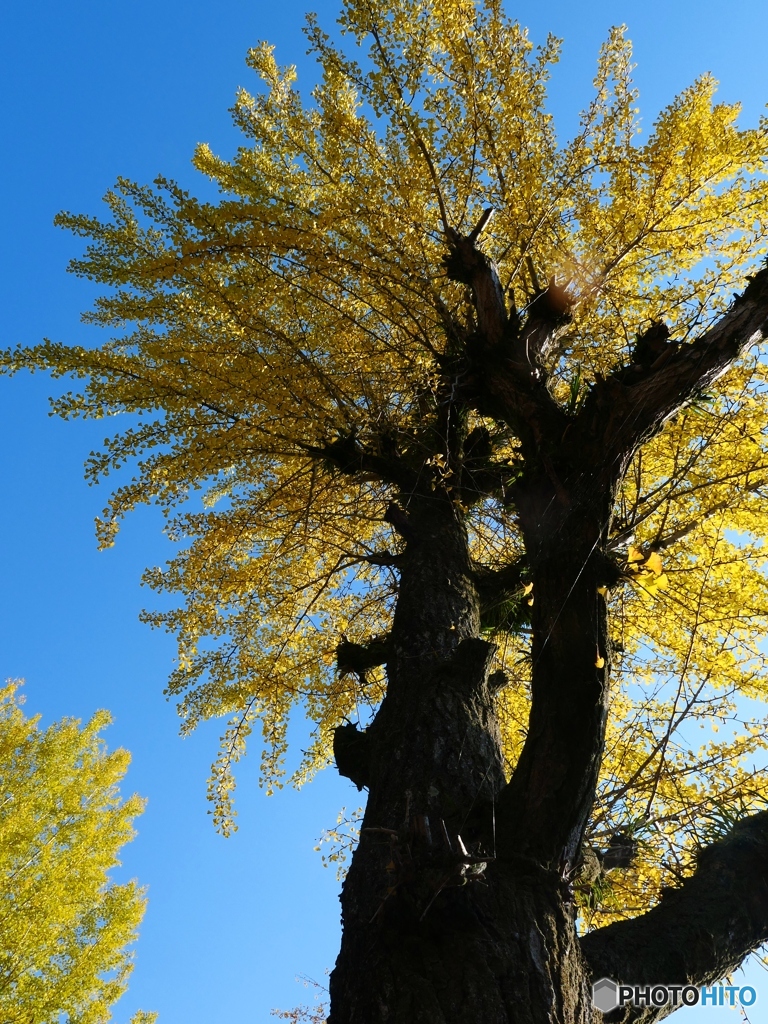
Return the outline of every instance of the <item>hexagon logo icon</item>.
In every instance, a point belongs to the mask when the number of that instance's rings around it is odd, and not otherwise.
[[[619,1005],[618,994],[618,985],[610,979],[606,978],[602,978],[592,985],[592,997],[593,1005],[603,1013],[609,1012]]]

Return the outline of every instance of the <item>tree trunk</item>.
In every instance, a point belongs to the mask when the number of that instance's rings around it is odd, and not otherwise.
[[[409,525],[413,537],[404,556],[388,666],[388,693],[367,737],[370,747],[369,797],[361,835],[342,893],[343,941],[340,955],[331,978],[331,1024],[475,1024],[514,1022],[579,1024],[594,1019],[567,886],[556,870],[543,868],[527,856],[496,857],[495,811],[505,780],[488,670],[494,647],[479,637],[479,609],[463,525],[448,502],[433,498],[412,507]]]
[[[368,850],[362,843],[346,882],[342,899],[345,930],[341,953],[331,979],[331,1024],[422,1024],[592,1024],[593,1012],[571,911],[562,900],[562,887],[556,875],[497,864],[488,865],[485,880],[439,891],[426,869],[411,890],[392,894],[385,902],[387,849],[368,839]],[[371,902],[355,898],[370,885],[378,895],[373,919],[364,918]]]

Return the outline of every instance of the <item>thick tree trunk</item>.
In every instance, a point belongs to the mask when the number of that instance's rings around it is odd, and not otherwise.
[[[374,884],[383,898],[387,852],[371,842],[368,852],[362,844],[345,886],[343,898],[345,937],[331,982],[332,1011],[329,1024],[378,1024],[564,1024],[586,1024],[594,1019],[571,912],[563,905],[558,878],[497,864],[488,865],[485,885],[478,882],[443,890],[436,897],[427,881],[428,872],[410,890],[391,895],[373,919],[365,919],[355,894]]]
[[[331,1024],[500,1024],[507,1022],[580,1024],[593,1019],[567,885],[555,870],[546,870],[527,857],[495,858],[495,811],[506,782],[487,672],[494,648],[479,637],[479,612],[464,527],[448,502],[422,500],[410,515],[412,537],[401,567],[401,585],[391,640],[388,694],[368,735],[370,763],[369,798],[360,840],[342,891],[343,946],[331,979]]]

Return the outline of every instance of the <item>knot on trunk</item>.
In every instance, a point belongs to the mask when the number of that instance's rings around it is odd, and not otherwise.
[[[334,730],[333,745],[334,757],[339,774],[350,779],[357,787],[359,791],[370,784],[370,741],[367,732],[359,730],[356,724],[348,722],[339,726]]]
[[[384,664],[389,656],[390,645],[388,635],[374,638],[363,644],[355,643],[344,638],[336,647],[336,661],[337,669],[341,675],[356,674],[362,682],[366,682],[366,673],[371,669]]]
[[[383,518],[385,522],[389,523],[402,538],[407,541],[412,542],[416,540],[416,533],[411,523],[409,515],[395,501],[390,501]]]
[[[545,288],[538,290],[529,304],[529,318],[553,326],[564,326],[572,322],[573,318],[572,309],[575,301],[567,285],[558,285],[553,277]]]
[[[441,670],[441,675],[452,684],[476,689],[479,680],[486,682],[490,665],[496,650],[496,645],[480,638],[473,637],[462,640],[453,656]]]

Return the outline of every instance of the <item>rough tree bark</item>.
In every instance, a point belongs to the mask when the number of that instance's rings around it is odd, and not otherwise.
[[[606,602],[597,589],[616,581],[607,543],[614,495],[632,455],[696,390],[708,387],[748,345],[768,334],[768,270],[762,270],[717,324],[692,344],[670,345],[653,366],[623,368],[596,382],[577,414],[567,415],[549,393],[542,358],[569,314],[566,296],[553,286],[537,295],[524,322],[507,311],[492,263],[476,248],[477,235],[448,234],[447,272],[473,289],[478,329],[463,336],[457,323],[448,326],[462,342],[451,397],[456,416],[468,408],[510,423],[521,441],[527,470],[512,488],[533,587],[532,706],[522,755],[506,779],[494,711],[494,678],[488,675],[493,648],[480,637],[482,596],[493,592],[493,580],[480,578],[470,559],[465,528],[448,496],[390,472],[404,505],[389,517],[407,543],[396,563],[401,578],[392,631],[382,651],[387,660],[388,693],[370,729],[359,738],[355,771],[338,767],[370,790],[360,838],[342,893],[343,943],[330,983],[332,1024],[582,1024],[603,1018],[591,1005],[591,981],[604,975],[627,982],[711,983],[768,938],[768,825],[759,814],[702,857],[696,875],[645,916],[577,938],[571,885],[595,791],[605,733],[610,656]],[[356,469],[365,468],[364,451],[353,458]],[[664,1014],[653,1008],[641,1017],[648,1021]]]

